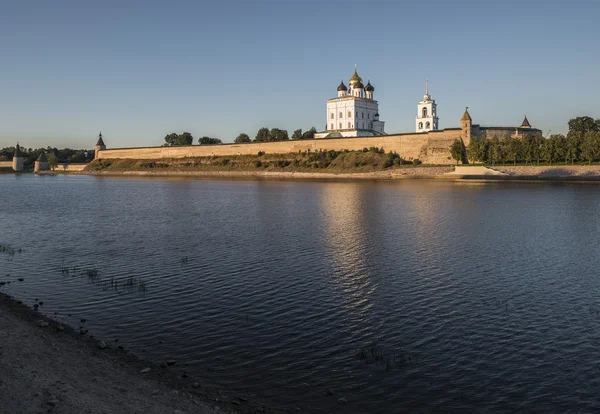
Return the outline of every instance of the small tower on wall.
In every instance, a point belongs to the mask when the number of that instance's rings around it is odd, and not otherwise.
[[[460,121],[461,133],[461,137],[463,141],[463,145],[468,146],[470,143],[471,136],[472,120],[468,111],[468,107],[466,107],[465,111]]]
[[[23,171],[24,167],[24,158],[20,148],[19,144],[17,143],[15,151],[12,162],[12,167],[14,171],[19,172]]]
[[[95,146],[95,158],[98,158],[98,152],[101,150],[105,150],[106,148],[106,146],[103,140],[103,138],[101,133],[100,131],[98,138],[98,140]]]
[[[428,81],[426,81],[426,92],[424,96],[423,100],[418,103],[418,111],[416,119],[416,132],[425,132],[433,130],[438,130],[438,125],[437,106],[435,102],[431,97],[428,92]]]
[[[46,156],[44,152],[42,152],[37,159],[34,164],[34,172],[36,173],[40,171],[44,171],[49,170],[49,164]]]

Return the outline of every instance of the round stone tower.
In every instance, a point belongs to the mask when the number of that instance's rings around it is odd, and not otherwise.
[[[34,164],[34,173],[36,173],[40,171],[45,171],[49,170],[49,166],[47,158],[44,152],[42,152],[37,159]]]
[[[463,141],[463,145],[468,146],[470,143],[471,136],[472,120],[468,111],[468,107],[466,107],[465,111],[460,121],[461,133],[461,137]]]
[[[24,167],[24,158],[20,148],[19,144],[17,143],[15,151],[13,158],[12,165],[13,170],[17,172],[23,171]]]

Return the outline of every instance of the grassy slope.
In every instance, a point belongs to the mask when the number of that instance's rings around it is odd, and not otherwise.
[[[109,160],[96,160],[87,167],[87,171],[171,171],[278,171],[301,172],[340,172],[349,173],[379,171],[403,166],[413,168],[412,163],[408,164],[404,163],[397,154],[389,153],[383,153],[373,148],[367,151],[331,151],[325,152],[277,154],[202,157],[178,159],[152,160],[133,160],[129,159]]]

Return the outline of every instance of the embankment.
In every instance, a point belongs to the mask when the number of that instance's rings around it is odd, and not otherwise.
[[[176,366],[165,367],[139,358],[118,347],[116,343],[108,340],[104,343],[46,317],[5,294],[0,293],[0,412],[13,414],[24,413],[56,413],[76,414],[89,412],[100,413],[199,413],[203,414],[239,412],[274,411],[241,397],[212,388],[204,382],[194,384],[196,380],[182,375],[182,371]]]

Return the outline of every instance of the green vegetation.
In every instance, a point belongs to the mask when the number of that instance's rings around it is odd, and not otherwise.
[[[403,160],[396,152],[385,152],[382,148],[372,147],[357,151],[337,151],[331,150],[311,151],[283,154],[267,154],[261,151],[254,155],[211,156],[155,161],[122,159],[100,160],[95,161],[88,167],[88,171],[142,171],[160,168],[169,171],[254,171],[258,170],[270,171],[309,172],[319,171],[336,173],[353,172],[366,172],[379,171],[402,167],[413,168],[421,164],[420,160]]]
[[[141,292],[146,292],[147,286],[146,282],[142,279],[131,275],[122,280],[116,279],[112,276],[107,280],[102,278],[100,270],[94,267],[85,268],[79,273],[77,266],[69,267],[65,265],[63,260],[60,265],[60,272],[63,277],[72,276],[72,277],[81,276],[87,277],[87,280],[93,284],[102,287],[104,290],[111,289],[120,294],[123,290],[130,292],[134,290],[137,290]]]
[[[456,160],[457,166],[459,162],[459,161],[463,161],[465,157],[465,149],[462,140],[458,139],[456,139],[453,143],[450,148],[450,152],[453,159]]]
[[[198,139],[200,140],[198,141],[199,145],[213,145],[222,144],[222,142],[221,140],[217,138],[213,138],[205,136],[202,137]]]
[[[68,148],[59,149],[48,146],[49,147],[36,149],[20,147],[24,157],[24,166],[32,165],[37,159],[42,152],[46,153],[49,160],[53,155],[58,163],[84,163],[94,159],[94,150],[86,150],[84,149],[76,150]],[[15,151],[15,146],[0,149],[0,161],[11,161]]]
[[[251,142],[251,138],[246,134],[244,133],[242,133],[235,138],[234,143],[247,143]]]
[[[495,137],[488,139],[484,137],[472,137],[466,152],[467,157],[470,162],[479,162],[492,165],[509,162],[514,165],[521,163],[530,164],[544,162],[550,165],[560,162],[573,164],[577,162],[585,162],[589,164],[600,159],[600,119],[595,120],[589,117],[580,117],[569,120],[569,131],[566,137],[561,134],[555,134],[545,138],[534,135],[526,135],[520,139],[505,135],[502,139]]]
[[[277,128],[273,128],[270,130],[265,127],[260,128],[255,137],[254,142],[264,142],[285,141],[290,139],[288,135],[288,131]],[[302,129],[298,129],[293,132],[291,139],[295,140],[304,139],[313,139],[317,128],[313,127],[307,131],[303,133]]]
[[[187,132],[183,132],[182,134],[173,133],[166,135],[164,139],[166,143],[163,145],[168,146],[179,146],[192,145],[193,141],[193,137],[191,133]]]

